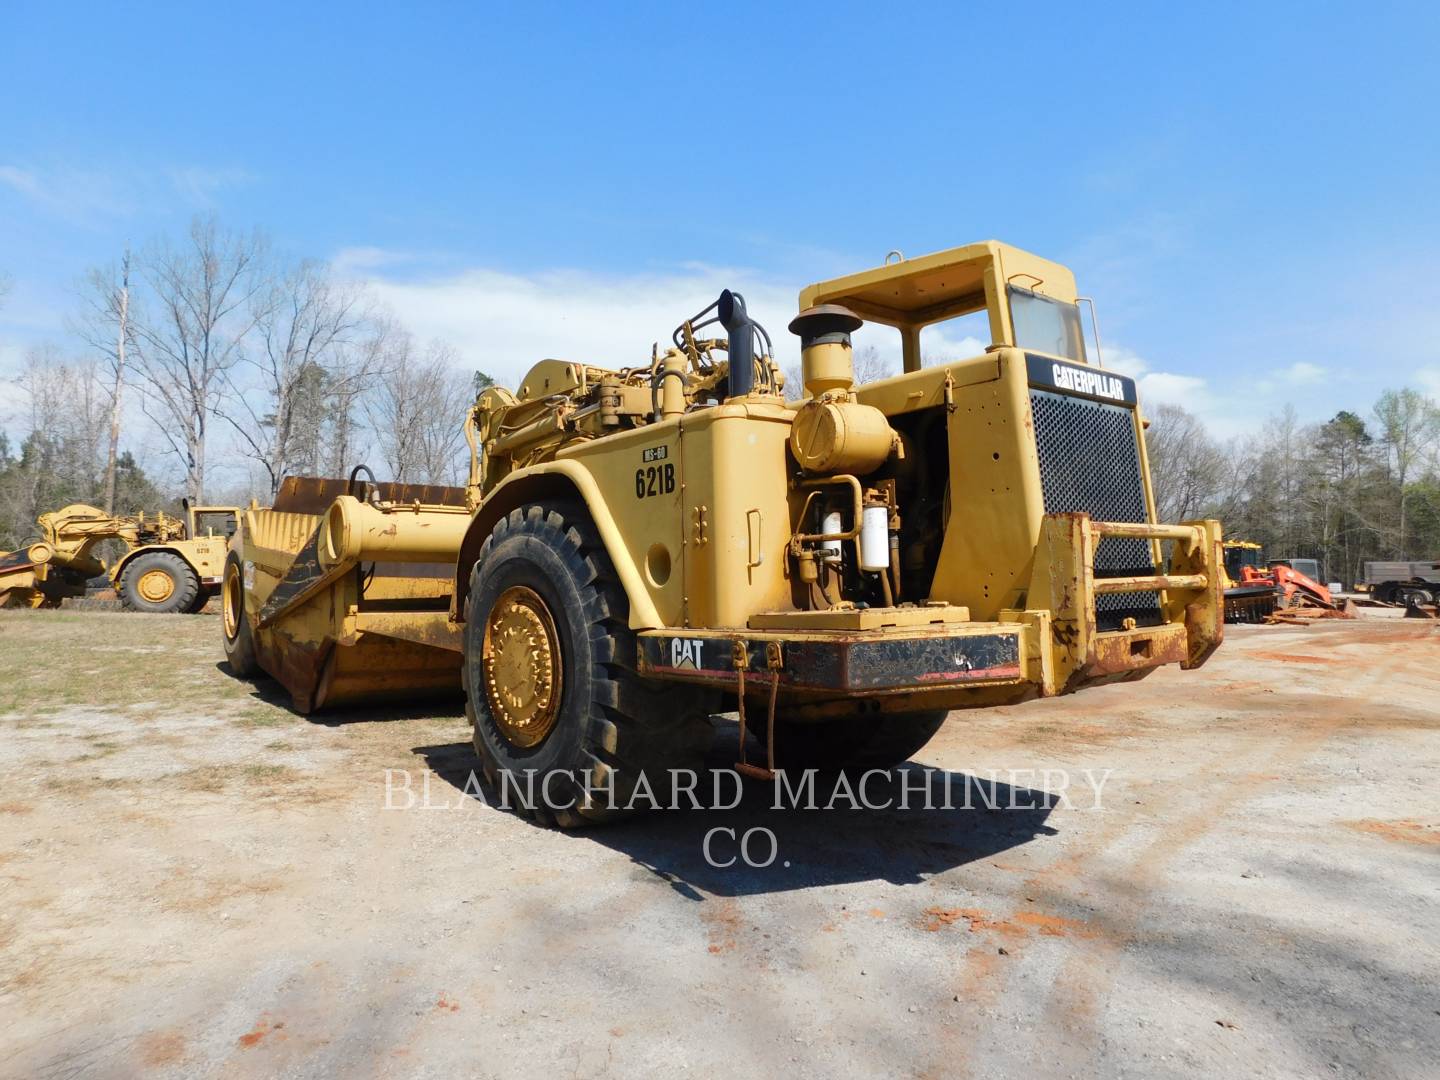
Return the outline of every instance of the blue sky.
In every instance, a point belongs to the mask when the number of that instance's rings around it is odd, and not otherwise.
[[[1256,429],[1268,413],[1291,401],[1308,420],[1369,405],[1383,388],[1407,383],[1440,392],[1440,121],[1440,9],[1433,5],[919,5],[590,5],[18,3],[5,4],[0,55],[0,266],[15,286],[0,313],[0,375],[12,372],[29,345],[66,340],[65,319],[84,271],[208,211],[234,226],[260,225],[287,251],[334,260],[344,274],[366,279],[420,334],[451,339],[469,364],[513,378],[543,354],[630,361],[726,283],[742,289],[780,340],[800,285],[878,263],[892,247],[914,254],[994,236],[1067,263],[1098,302],[1103,336],[1149,398],[1182,401],[1227,435]]]

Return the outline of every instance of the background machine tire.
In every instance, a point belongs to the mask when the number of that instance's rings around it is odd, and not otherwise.
[[[200,583],[192,568],[179,556],[164,551],[141,555],[126,567],[119,583],[118,593],[122,606],[127,610],[148,613],[180,613],[189,611],[200,593]]]
[[[783,716],[776,716],[775,768],[785,770],[889,769],[909,760],[933,738],[949,714],[946,710],[929,710],[902,714],[860,714],[814,722],[787,721]],[[768,721],[760,710],[754,710],[755,715],[747,717],[762,748],[766,746]],[[764,749],[755,760],[764,761]]]
[[[241,563],[238,553],[232,551],[227,558],[222,579],[221,593],[222,605],[222,635],[226,657],[233,673],[243,678],[252,676],[259,671],[251,628],[244,609],[245,597]]]
[[[670,805],[672,770],[699,769],[713,733],[709,718],[717,699],[711,691],[645,681],[636,674],[636,641],[628,623],[628,605],[602,541],[580,505],[566,504],[521,506],[499,521],[482,546],[471,575],[465,620],[463,674],[474,745],[487,781],[511,807],[546,824],[573,827],[623,816],[628,810]]]

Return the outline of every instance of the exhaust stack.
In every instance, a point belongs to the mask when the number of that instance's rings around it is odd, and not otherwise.
[[[727,289],[722,292],[718,301],[717,317],[728,333],[729,385],[729,397],[748,396],[754,390],[754,323],[748,315],[742,296]]]

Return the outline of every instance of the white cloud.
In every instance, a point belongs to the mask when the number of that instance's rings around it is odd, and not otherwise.
[[[1153,372],[1145,374],[1139,381],[1140,391],[1145,401],[1170,403],[1185,406],[1193,410],[1208,402],[1208,393],[1206,379],[1173,373]]]
[[[1194,411],[1202,409],[1211,403],[1207,380],[1201,377],[1177,373],[1152,370],[1150,364],[1139,354],[1119,343],[1109,343],[1102,346],[1103,367],[1134,379],[1143,402],[1180,404]]]
[[[192,206],[209,207],[214,205],[216,195],[224,189],[244,185],[254,181],[254,175],[246,170],[234,167],[220,167],[187,166],[168,170],[166,174],[172,186]]]
[[[1278,373],[1279,378],[1283,381],[1295,385],[1305,385],[1317,383],[1325,379],[1328,373],[1325,368],[1308,362],[1298,361]]]
[[[1430,366],[1417,370],[1416,375],[1416,381],[1420,390],[1431,398],[1440,399],[1440,367]]]
[[[223,189],[254,181],[254,175],[240,168],[188,165],[157,169],[91,169],[69,168],[38,169],[7,162],[0,165],[0,188],[7,188],[40,212],[72,224],[87,225],[103,219],[133,216],[144,211],[172,212],[178,195],[182,206],[191,209],[208,209],[215,205],[215,196]]]
[[[1101,355],[1102,367],[1133,378],[1138,378],[1150,369],[1145,360],[1133,351],[1119,344],[1102,342]]]
[[[1199,417],[1214,437],[1227,438],[1251,430],[1264,414],[1261,404],[1253,395],[1233,395],[1225,387],[1213,388],[1207,378],[1178,372],[1154,370],[1145,358],[1119,342],[1103,342],[1103,367],[1135,379],[1141,405],[1173,404],[1180,406]]]
[[[798,340],[785,329],[794,312],[800,283],[781,283],[748,270],[687,263],[664,273],[617,275],[565,270],[522,273],[477,269],[410,280],[395,275],[422,257],[369,247],[342,250],[331,262],[341,276],[366,283],[420,339],[441,338],[457,348],[466,367],[482,370],[513,387],[536,361],[547,358],[578,360],[612,368],[648,362],[653,341],[666,348],[673,327],[713,301],[727,286],[745,294],[750,313],[771,332],[776,360],[787,369],[799,364]],[[1118,342],[1104,345],[1105,368],[1137,378],[1142,402],[1179,404],[1201,416],[1219,436],[1230,435],[1247,426],[1230,401],[1216,396],[1204,377],[1152,369],[1145,359]],[[986,343],[957,325],[949,336],[939,327],[929,329],[922,343],[927,356],[945,358],[981,355]],[[900,335],[889,327],[867,324],[854,336],[857,350],[873,346],[892,369],[900,370]]]
[[[768,329],[781,365],[798,360],[798,341],[785,328],[794,311],[798,287],[762,279],[756,272],[694,264],[655,274],[607,275],[562,269],[528,274],[476,269],[416,280],[396,280],[377,271],[402,261],[405,257],[369,248],[341,251],[332,264],[350,278],[367,282],[382,301],[421,339],[440,338],[457,347],[467,367],[477,368],[513,386],[534,363],[545,358],[576,360],[614,368],[648,363],[652,343],[669,344],[671,332],[681,322],[709,304],[727,287],[744,294],[750,314]]]
[[[66,170],[45,175],[13,164],[0,165],[0,184],[9,189],[28,203],[45,213],[72,222],[84,221],[97,215],[116,213],[126,209],[116,197],[113,186],[106,177],[96,174],[87,174]]]
[[[0,165],[0,182],[24,195],[34,198],[42,195],[38,179],[33,172],[11,165]]]
[[[407,261],[411,257],[406,254],[372,246],[361,246],[343,249],[333,257],[330,264],[333,272],[343,278],[364,278],[370,273],[387,266],[391,266]]]

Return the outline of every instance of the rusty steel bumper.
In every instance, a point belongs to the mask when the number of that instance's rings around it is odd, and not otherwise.
[[[652,677],[702,683],[732,689],[738,687],[740,667],[768,684],[775,677],[782,692],[863,697],[924,689],[940,689],[1015,682],[1022,678],[1023,627],[992,624],[964,624],[931,632],[901,631],[712,631],[670,630],[645,632],[639,635],[638,664],[641,674]]]
[[[637,667],[647,677],[704,684],[734,692],[743,680],[748,694],[771,690],[792,703],[837,703],[852,699],[874,699],[884,711],[995,705],[1072,692],[1085,686],[1140,678],[1161,666],[1176,664],[1187,669],[1202,665],[1224,638],[1219,523],[1208,521],[1169,525],[1093,522],[1084,514],[1046,514],[1024,609],[1001,610],[998,620],[867,630],[664,629],[639,633]],[[1168,574],[1096,578],[1094,548],[1106,536],[1125,536],[1172,544]],[[1099,632],[1095,614],[1095,596],[1148,590],[1158,595],[1160,622]]]
[[[1223,640],[1223,563],[1220,523],[1211,519],[1174,524],[1094,522],[1085,514],[1058,513],[1044,516],[1024,612],[1004,614],[1036,623],[1054,644],[1048,651],[1050,667],[1044,678],[1048,693],[1064,693],[1091,684],[1137,677],[1172,662],[1190,670],[1203,664]],[[1124,577],[1096,577],[1095,550],[1104,537],[1131,537],[1151,542],[1159,566],[1160,542],[1169,542],[1168,572]],[[1094,599],[1100,595],[1153,591],[1157,596],[1161,621],[1155,626],[1127,626],[1117,631],[1098,631]]]

